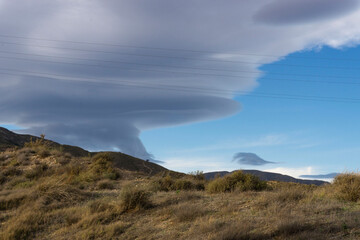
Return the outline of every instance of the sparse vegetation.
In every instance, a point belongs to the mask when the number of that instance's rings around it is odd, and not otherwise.
[[[335,189],[335,193],[338,198],[343,200],[356,202],[360,200],[360,174],[358,173],[345,173],[339,175],[335,177],[333,184]]]
[[[209,181],[205,180],[201,172],[182,174],[149,170],[150,164],[140,160],[138,164],[126,163],[119,167],[115,154],[103,153],[75,157],[63,150],[45,145],[39,140],[23,148],[8,150],[0,154],[0,239],[168,239],[320,239],[360,239],[360,178],[358,173],[350,173],[339,175],[332,184],[324,186],[312,186],[292,183],[272,182],[264,182],[253,176],[238,171],[226,176]],[[49,153],[42,155],[42,148]],[[133,171],[137,166],[139,171]]]
[[[260,191],[266,189],[267,186],[265,181],[261,181],[258,177],[249,174],[245,174],[240,171],[236,171],[236,172],[221,178],[217,178],[211,181],[207,186],[207,191],[211,193],[229,192],[238,191]]]

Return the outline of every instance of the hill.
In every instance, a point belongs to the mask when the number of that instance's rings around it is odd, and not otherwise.
[[[1,138],[3,144],[11,147],[0,153],[0,240],[29,239],[128,239],[207,239],[211,240],[244,239],[359,239],[360,233],[359,222],[360,174],[344,174],[336,177],[334,183],[320,186],[271,181],[266,182],[253,175],[238,171],[213,180],[206,180],[201,172],[187,175],[170,171],[158,165],[120,153],[109,152],[91,153],[84,150],[75,151],[75,157],[61,145],[38,137],[29,143],[23,142],[24,135],[17,136],[5,131],[8,136]],[[73,152],[73,147],[68,147]]]
[[[265,181],[275,181],[288,182],[304,184],[308,184],[319,185],[328,184],[328,182],[319,180],[309,180],[297,179],[290,176],[276,173],[260,171],[258,170],[241,170],[242,172],[251,174],[256,176]],[[204,173],[205,178],[209,180],[214,178],[217,176],[224,176],[229,174],[232,172],[224,171],[220,171],[218,172],[212,172]]]
[[[41,139],[40,137],[32,136],[33,135],[18,134],[8,130],[8,129],[0,127],[0,152],[10,148],[18,147],[19,148],[24,147],[25,143],[27,143],[31,141],[36,141]],[[86,156],[90,153],[89,152],[79,147],[67,145],[63,145],[52,141],[44,139],[44,140],[48,145],[49,147],[62,149],[64,152],[72,154],[74,156],[78,157],[82,157]]]
[[[99,152],[90,152],[76,146],[65,145],[57,143],[53,141],[30,135],[17,134],[4,128],[0,127],[0,153],[8,149],[20,148],[24,147],[26,143],[32,142],[41,141],[50,149],[55,149],[59,150],[63,153],[67,153],[74,157],[82,157],[95,156]],[[137,172],[141,172],[147,174],[153,175],[157,174],[161,172],[165,172],[170,171],[165,168],[157,164],[139,159],[123,153],[117,152],[108,152],[111,160],[117,168],[124,170],[132,171]]]

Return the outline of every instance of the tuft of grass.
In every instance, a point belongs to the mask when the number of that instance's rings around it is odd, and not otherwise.
[[[344,173],[346,174],[341,174],[335,177],[334,181],[332,185],[335,192],[336,197],[342,200],[356,202],[360,200],[360,173]]]
[[[112,160],[109,154],[107,153],[97,153],[92,159],[92,161],[87,171],[83,172],[81,176],[84,180],[89,181],[96,181],[104,178],[112,180],[117,180],[121,178],[121,176],[119,172],[114,168]]]
[[[204,190],[205,188],[203,179],[197,179],[197,177],[191,176],[191,178],[181,178],[177,179],[172,177],[169,175],[166,176],[152,181],[152,185],[151,187],[153,191],[170,191],[191,190]]]
[[[25,193],[17,192],[16,192],[6,196],[1,196],[0,199],[0,210],[4,211],[5,210],[10,210],[18,207],[23,204],[27,196]]]
[[[259,191],[263,190],[267,188],[267,185],[265,181],[262,181],[257,177],[253,175],[249,174],[245,174],[241,171],[237,171],[233,173],[220,178],[217,178],[213,180],[207,185],[206,190],[210,193],[215,193],[232,192],[236,190],[239,191]]]
[[[114,189],[114,185],[111,181],[107,180],[102,180],[98,182],[97,185],[97,189],[101,190],[108,189]]]
[[[43,176],[44,172],[49,168],[47,164],[43,163],[40,164],[35,166],[30,170],[25,173],[25,177],[31,179],[37,179]]]
[[[125,186],[122,190],[120,194],[120,204],[123,210],[124,211],[128,211],[133,210],[138,211],[136,210],[141,210],[149,208],[152,206],[152,202],[150,200],[150,193],[142,189],[136,188],[138,187],[129,186]]]
[[[179,222],[192,221],[193,221],[197,218],[205,215],[207,211],[200,206],[195,205],[189,202],[184,204],[178,206],[174,208],[173,212],[176,218]]]

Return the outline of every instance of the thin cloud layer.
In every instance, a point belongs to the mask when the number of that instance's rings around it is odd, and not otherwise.
[[[263,159],[257,155],[253,153],[247,153],[239,152],[234,155],[233,160],[234,161],[238,162],[240,164],[248,165],[259,166],[268,164],[272,164],[276,162],[273,162],[267,161]]]
[[[234,95],[253,90],[259,84],[255,81],[262,73],[257,69],[261,65],[275,61],[290,53],[314,46],[329,45],[335,47],[357,44],[360,38],[358,24],[360,17],[359,10],[354,8],[355,13],[348,15],[342,10],[328,22],[317,22],[312,25],[283,26],[278,28],[254,22],[254,17],[269,1],[250,1],[246,3],[234,0],[224,2],[203,0],[198,1],[156,0],[152,1],[142,0],[107,1],[63,0],[54,1],[36,0],[30,2],[17,0],[1,0],[0,5],[0,113],[0,124],[13,124],[24,128],[23,132],[39,135],[44,132],[47,137],[63,143],[78,145],[91,150],[117,150],[146,159],[152,157],[140,140],[141,132],[148,129],[185,124],[221,118],[234,114],[241,110],[241,104],[233,100]],[[93,42],[110,44],[89,44]],[[330,13],[334,10],[327,8]]]

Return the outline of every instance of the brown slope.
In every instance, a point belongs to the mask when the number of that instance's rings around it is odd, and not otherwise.
[[[114,164],[114,166],[120,169],[139,172],[144,173],[148,175],[155,175],[163,172],[167,172],[171,174],[177,174],[157,164],[134,157],[123,153],[117,152],[101,152],[104,154],[108,154]],[[31,141],[35,141],[41,138],[34,136],[30,135],[18,134],[8,130],[8,129],[0,127],[0,152],[4,151],[9,148],[19,147],[23,147],[26,143]],[[50,140],[44,140],[49,148],[61,149],[61,151],[65,153],[69,153],[75,157],[82,157],[93,156],[99,153],[97,152],[90,152],[76,146],[64,145],[54,142]]]

